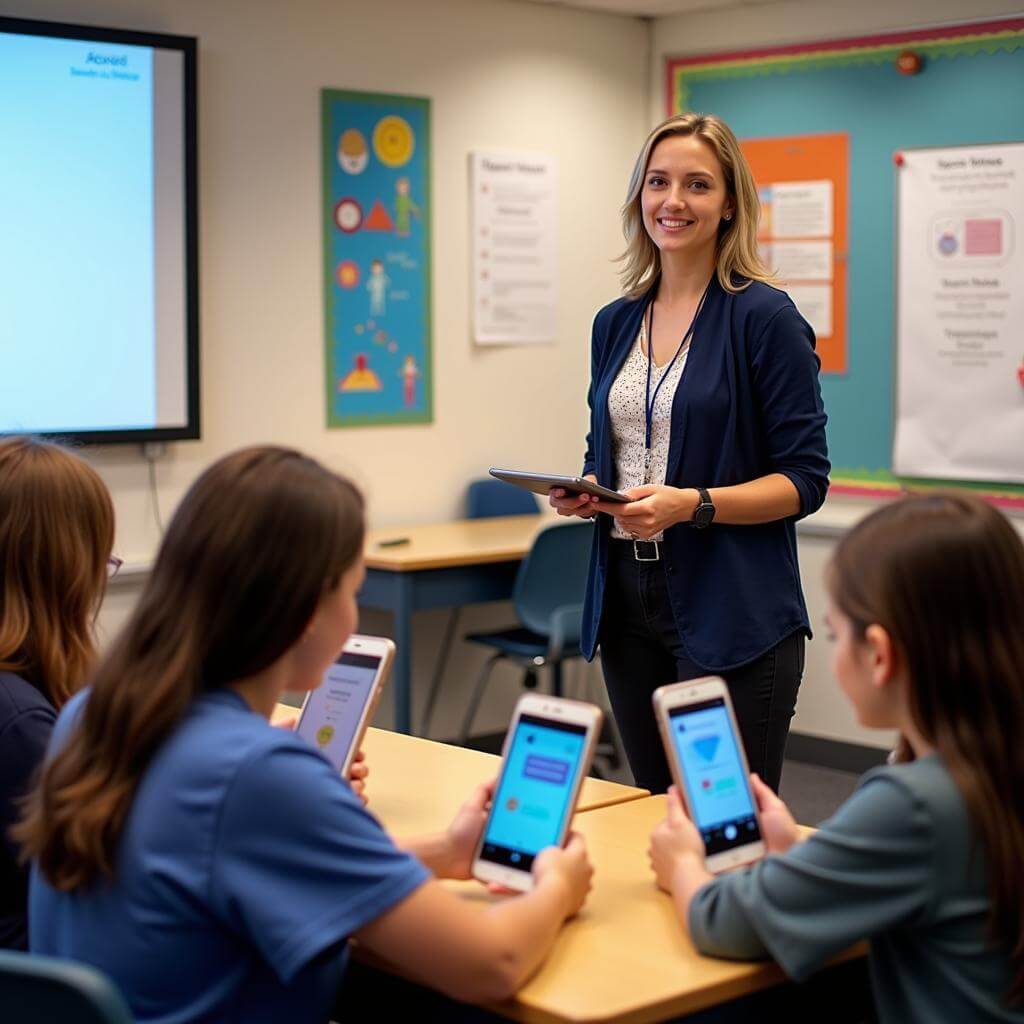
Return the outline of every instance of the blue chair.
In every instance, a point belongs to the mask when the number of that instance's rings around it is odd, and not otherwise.
[[[580,640],[583,606],[594,527],[591,522],[579,521],[562,525],[552,525],[538,534],[516,577],[513,602],[519,625],[503,630],[471,634],[464,637],[467,641],[487,647],[494,651],[479,673],[463,722],[459,742],[465,745],[493,669],[499,661],[508,660],[520,665],[526,670],[524,686],[535,689],[539,668],[550,667],[552,675],[552,693],[562,696],[562,664],[566,659],[580,656]]]
[[[472,519],[514,515],[539,514],[539,509],[535,495],[527,490],[506,482],[492,478],[485,478],[472,481],[467,488],[466,501],[466,517]]]
[[[465,516],[469,519],[489,518],[498,516],[537,515],[540,511],[536,498],[532,492],[500,480],[492,478],[475,479],[468,485],[465,503]],[[437,698],[449,658],[460,615],[460,608],[454,608],[451,613],[446,626],[426,702],[421,729],[422,735],[428,736]]]
[[[4,1024],[64,1024],[132,1024],[132,1016],[123,999],[112,983],[98,970],[83,964],[21,952],[0,951],[0,1005]]]

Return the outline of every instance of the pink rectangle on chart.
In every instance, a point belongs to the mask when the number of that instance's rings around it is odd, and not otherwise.
[[[1000,255],[1002,251],[1002,221],[998,219],[966,219],[965,224],[965,255]]]

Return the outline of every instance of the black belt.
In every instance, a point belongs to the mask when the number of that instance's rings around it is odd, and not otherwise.
[[[634,560],[642,562],[656,562],[661,560],[661,550],[664,542],[633,540],[627,540],[620,538],[613,538],[613,540],[621,544],[631,544]]]

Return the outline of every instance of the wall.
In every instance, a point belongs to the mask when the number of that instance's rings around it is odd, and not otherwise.
[[[8,0],[8,15],[199,36],[202,442],[172,445],[156,470],[164,520],[189,484],[212,459],[241,445],[269,441],[296,445],[355,478],[366,492],[374,524],[450,519],[458,513],[465,484],[493,464],[536,465],[540,457],[555,470],[579,467],[585,430],[590,325],[595,310],[618,294],[613,258],[622,246],[617,214],[634,152],[646,128],[647,27],[641,20],[496,0],[376,0],[291,0],[286,4],[260,0]],[[398,92],[432,98],[435,422],[429,426],[326,431],[323,425],[319,90],[322,86]],[[562,197],[559,206],[560,319],[558,344],[527,348],[474,348],[469,333],[467,153],[484,146],[541,150],[558,158]],[[114,493],[118,519],[117,551],[131,562],[148,561],[158,542],[145,465],[136,450],[110,448],[90,456]],[[115,587],[101,624],[108,635],[122,620],[137,584]],[[417,624],[425,674],[444,613],[432,613]],[[506,607],[467,614],[467,629],[510,616]],[[456,679],[472,674],[476,661],[454,663]],[[363,629],[385,629],[386,620],[368,615]],[[494,720],[503,722],[507,701],[498,700]]]

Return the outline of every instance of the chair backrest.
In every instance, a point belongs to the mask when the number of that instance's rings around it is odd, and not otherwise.
[[[73,1022],[77,1024],[132,1024],[132,1016],[123,999],[114,986],[100,971],[86,965],[40,955],[10,951],[0,951],[0,1002],[3,1024],[39,1024],[50,1021]]]
[[[471,482],[468,486],[466,494],[466,517],[471,519],[510,515],[539,514],[539,508],[535,497],[532,492],[503,481],[491,478],[483,478]]]
[[[555,524],[538,533],[517,575],[513,600],[518,618],[523,625],[537,633],[548,636],[551,613],[558,607],[583,603],[586,588],[591,548],[595,529],[592,523],[577,520],[563,525]]]

